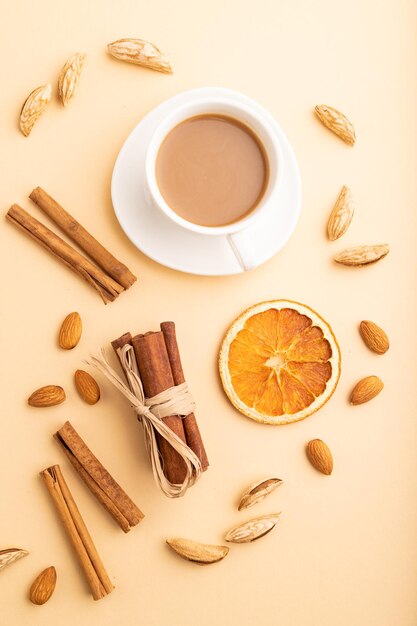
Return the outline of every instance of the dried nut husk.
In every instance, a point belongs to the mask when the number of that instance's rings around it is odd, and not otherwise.
[[[63,349],[69,350],[74,348],[79,343],[82,333],[82,321],[78,312],[73,312],[68,314],[62,323],[59,333],[59,339],[58,337],[59,346]]]
[[[146,67],[158,71],[165,73],[172,73],[172,68],[170,63],[163,53],[153,44],[141,39],[126,38],[111,42],[107,47],[110,54],[117,59]]]
[[[83,400],[87,403],[91,405],[95,404],[99,401],[100,397],[100,389],[98,384],[94,378],[87,372],[83,370],[77,370],[74,376],[75,384],[78,392]]]
[[[0,550],[0,571],[9,565],[10,565],[20,559],[29,554],[29,552],[25,550],[16,548],[10,548],[6,549]]]
[[[58,80],[58,92],[63,105],[67,106],[70,101],[73,97],[83,68],[86,56],[85,53],[79,52],[70,57],[61,70]]]
[[[51,566],[41,572],[34,581],[31,586],[29,596],[32,603],[38,605],[43,605],[50,599],[55,589],[57,577],[55,567]]]
[[[381,379],[377,376],[372,375],[364,378],[359,381],[355,386],[351,394],[350,401],[352,405],[357,405],[362,404],[369,401],[377,396],[383,389],[384,385]]]
[[[239,511],[253,506],[262,500],[270,493],[283,483],[281,479],[273,477],[269,477],[250,486],[242,495],[238,507]]]
[[[47,385],[40,388],[32,393],[28,400],[28,404],[33,407],[37,407],[41,408],[46,407],[55,406],[62,403],[66,398],[65,392],[63,388],[59,386],[53,385]]]
[[[386,256],[389,252],[389,244],[379,244],[381,245],[364,246],[360,246],[346,249],[340,253],[335,257],[335,261],[338,263],[349,266],[361,266],[374,263]]]
[[[281,513],[273,513],[271,514],[265,515],[254,518],[231,529],[225,536],[226,541],[234,543],[248,543],[260,538],[269,533],[275,526]]]
[[[367,347],[375,353],[380,355],[386,353],[389,348],[389,339],[385,331],[372,321],[365,320],[360,323],[360,333],[363,340]]]
[[[49,84],[38,87],[30,93],[23,105],[20,115],[20,129],[25,136],[29,136],[30,133],[34,125],[51,100],[52,92],[52,86]]]
[[[339,137],[346,143],[353,146],[357,138],[355,132],[353,125],[346,116],[336,109],[326,105],[319,105],[315,107],[315,111],[320,121],[329,129]]]
[[[330,450],[326,443],[319,439],[313,439],[307,445],[306,451],[308,458],[315,469],[326,475],[331,475],[333,468],[333,458]]]
[[[178,555],[185,559],[202,565],[214,563],[220,561],[228,554],[229,550],[228,546],[203,544],[195,541],[181,538],[176,538],[172,539],[167,539],[166,542]]]
[[[328,232],[328,236],[331,241],[337,240],[339,238],[347,231],[353,217],[354,211],[354,204],[351,190],[347,186],[343,186],[333,209],[330,215],[327,228]]]

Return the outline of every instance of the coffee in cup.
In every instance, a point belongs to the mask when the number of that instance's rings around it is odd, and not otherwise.
[[[190,117],[182,121],[169,131],[161,143],[156,157],[155,168],[156,181],[162,196],[166,203],[175,213],[188,222],[207,227],[217,227],[232,224],[245,218],[256,209],[263,197],[269,181],[269,164],[265,148],[255,132],[247,125],[231,116],[214,113],[207,113]]]

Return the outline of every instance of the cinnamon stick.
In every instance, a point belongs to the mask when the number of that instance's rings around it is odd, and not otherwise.
[[[132,341],[141,378],[146,396],[151,397],[173,386],[174,382],[163,335],[162,332],[151,332],[144,335],[137,335]],[[168,480],[174,484],[183,484],[187,470],[184,460],[164,438],[157,434],[158,447],[163,461],[164,472]],[[181,417],[176,415],[163,418],[164,423],[179,437],[186,443],[185,435]]]
[[[63,476],[59,465],[55,465],[45,469],[40,473],[51,496],[58,513],[77,556],[93,596],[94,600],[98,600],[111,593],[114,588],[106,571],[95,546]]]
[[[118,260],[103,246],[74,218],[55,200],[46,192],[40,187],[36,187],[29,196],[31,200],[38,205],[40,209],[44,211],[56,225],[58,225],[67,236],[79,245],[82,250],[87,254],[111,277],[125,289],[128,289],[137,279],[135,275],[122,263]]]
[[[53,436],[59,444],[74,468],[93,494],[119,525],[126,534],[132,527],[137,525],[145,516],[98,460],[68,421]]]
[[[170,321],[159,324],[164,337],[168,356],[175,385],[179,385],[185,382],[181,359],[176,337],[175,323]],[[193,413],[182,419],[187,444],[192,449],[199,459],[204,472],[208,468],[209,464],[207,456],[199,429],[194,413]]]
[[[29,214],[17,204],[13,204],[10,208],[6,215],[6,219],[35,240],[68,267],[78,274],[98,291],[105,303],[112,301],[123,291],[123,287],[115,281],[98,267],[74,249],[68,244],[44,225]]]
[[[120,358],[118,352],[118,350],[128,344],[132,344],[132,336],[130,332],[127,332],[118,338],[112,341],[111,344],[117,357],[118,357],[120,363]]]
[[[132,336],[130,332],[126,332],[118,338],[112,341],[111,344],[117,355],[117,349],[121,348],[128,344],[131,344],[132,340]]]

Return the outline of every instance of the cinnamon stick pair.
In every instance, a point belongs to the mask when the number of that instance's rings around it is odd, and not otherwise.
[[[128,343],[133,346],[140,375],[146,397],[151,397],[185,381],[173,322],[162,322],[160,332],[150,332],[132,337],[130,333],[126,333],[111,343],[115,351]],[[175,434],[191,448],[200,460],[203,472],[207,469],[209,464],[196,419],[193,413],[183,418],[177,415],[162,418]],[[183,484],[186,474],[186,466],[182,458],[163,437],[157,433],[158,448],[162,458],[166,477],[172,484]]]
[[[109,594],[114,588],[99,555],[72,495],[64,479],[59,465],[55,465],[45,469],[40,473],[51,496],[60,518],[80,563],[94,599],[98,600]]]
[[[91,451],[68,420],[54,435],[54,437],[78,474],[93,494],[119,525],[124,532],[128,532],[143,519],[144,515],[141,511],[109,473]]]
[[[6,219],[33,239],[69,268],[79,275],[99,293],[105,304],[114,300],[122,292],[127,289],[135,282],[136,278],[125,265],[120,262],[105,248],[75,219],[59,204],[41,188],[37,187],[29,196],[71,240],[75,242],[92,260],[85,257],[66,242],[16,204],[12,205],[6,215]]]

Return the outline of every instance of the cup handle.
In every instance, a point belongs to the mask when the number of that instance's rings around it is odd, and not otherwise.
[[[227,235],[227,240],[243,271],[248,271],[256,267],[257,263],[252,243],[247,229]]]

